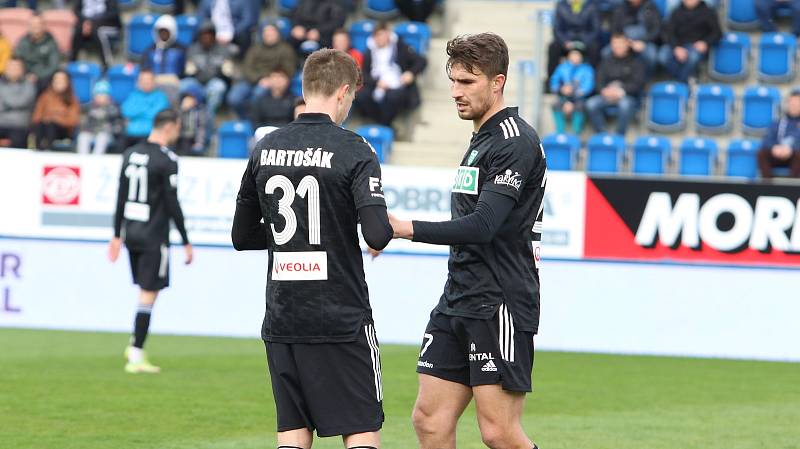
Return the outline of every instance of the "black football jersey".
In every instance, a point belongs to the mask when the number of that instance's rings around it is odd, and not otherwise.
[[[451,211],[453,220],[474,212],[480,193],[485,190],[505,195],[515,200],[516,204],[489,244],[451,245],[448,263],[449,272],[444,292],[436,309],[449,315],[485,319],[493,317],[499,306],[505,304],[511,314],[514,328],[521,331],[537,332],[539,317],[539,285],[538,260],[541,238],[544,194],[547,175],[544,152],[535,130],[518,116],[517,108],[506,108],[489,119],[473,137],[459,168],[451,196]]]
[[[265,341],[293,343],[343,342],[356,340],[361,325],[372,319],[357,229],[359,208],[367,206],[385,206],[379,162],[375,153],[362,137],[335,124],[327,114],[303,114],[295,121],[269,134],[257,143],[244,173],[237,202],[241,205],[259,205],[268,231],[269,255],[266,294],[266,311],[261,334]]]
[[[115,236],[122,238],[126,246],[132,250],[157,250],[163,245],[169,245],[170,221],[173,221],[181,236],[184,244],[189,244],[182,211],[177,196],[178,168],[178,157],[170,150],[157,144],[145,142],[133,146],[124,152],[119,180],[116,211],[114,218]]]

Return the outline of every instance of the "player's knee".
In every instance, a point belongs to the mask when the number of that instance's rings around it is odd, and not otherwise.
[[[437,432],[437,426],[435,422],[435,416],[432,411],[423,406],[416,404],[412,411],[412,422],[417,433],[420,434],[433,434]]]
[[[509,447],[511,447],[510,442],[510,437],[514,434],[513,429],[501,425],[492,424],[486,425],[480,427],[482,441],[486,446],[492,449],[499,449]]]

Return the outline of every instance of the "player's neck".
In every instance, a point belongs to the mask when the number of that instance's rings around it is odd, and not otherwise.
[[[489,119],[502,110],[505,109],[504,97],[501,95],[497,97],[494,103],[486,112],[482,117],[473,121],[474,128],[474,132],[479,132],[481,128]]]
[[[163,147],[167,147],[168,146],[168,142],[166,138],[162,134],[155,131],[148,136],[147,142],[159,145]]]
[[[315,113],[328,115],[332,121],[336,122],[336,115],[338,103],[335,97],[327,99],[317,98],[308,98],[304,113]]]

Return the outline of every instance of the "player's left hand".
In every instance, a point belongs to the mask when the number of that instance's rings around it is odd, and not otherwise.
[[[401,220],[394,216],[393,214],[389,213],[388,216],[389,216],[390,224],[393,229],[393,237],[396,238],[408,239],[409,240],[413,239],[413,225],[411,221]]]
[[[120,251],[121,245],[121,239],[116,237],[111,240],[109,244],[108,255],[109,260],[113,263],[118,259]]]
[[[186,258],[185,259],[185,264],[188,265],[192,263],[193,259],[193,248],[191,244],[188,244],[184,246],[185,254]]]

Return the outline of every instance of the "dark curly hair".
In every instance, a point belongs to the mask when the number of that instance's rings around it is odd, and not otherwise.
[[[446,68],[449,76],[453,65],[460,65],[471,73],[476,74],[476,68],[490,79],[500,74],[507,76],[509,61],[508,48],[505,42],[499,35],[492,33],[483,33],[479,34],[458,36],[447,42],[446,52],[449,57]]]

